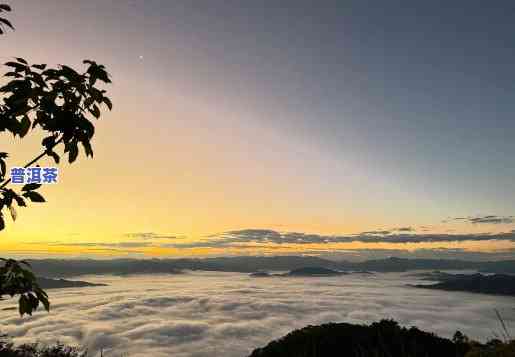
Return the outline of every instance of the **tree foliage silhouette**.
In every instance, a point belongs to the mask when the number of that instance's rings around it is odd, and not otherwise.
[[[23,167],[35,166],[42,157],[50,156],[58,165],[62,157],[55,151],[61,147],[69,163],[75,162],[81,149],[86,157],[94,157],[91,143],[95,130],[92,120],[100,118],[102,105],[112,110],[112,103],[103,90],[97,86],[112,83],[104,67],[91,60],[82,61],[86,68],[82,74],[65,65],[60,65],[56,68],[50,68],[45,64],[29,64],[25,59],[17,57],[5,64],[9,71],[4,76],[8,82],[0,88],[0,132],[6,132],[21,138],[25,137],[31,130],[38,129],[47,134],[42,141],[43,151]],[[20,315],[31,314],[41,303],[48,312],[50,306],[47,295],[39,286],[28,262],[2,258],[3,265],[0,269],[0,300],[5,294],[12,297],[19,296],[19,311]],[[33,183],[24,185],[19,192],[7,186],[12,181],[7,176],[7,152],[0,152],[0,231],[5,229],[6,221],[4,211],[15,221],[17,217],[16,207],[26,207],[28,202],[45,202],[44,197],[37,191],[41,185]],[[0,34],[5,34],[7,29],[15,30],[13,26],[2,14],[12,10],[8,5],[0,4]]]
[[[10,21],[5,18],[2,16],[0,16],[0,34],[3,34],[7,28],[14,30],[14,28]],[[6,4],[0,4],[0,14],[3,12],[10,12],[11,10],[10,6]]]

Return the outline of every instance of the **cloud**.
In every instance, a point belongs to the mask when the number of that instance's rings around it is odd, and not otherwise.
[[[399,228],[394,228],[386,230],[378,230],[361,232],[359,235],[364,236],[372,235],[376,235],[383,236],[393,234],[396,232],[398,233],[411,232],[415,231],[415,229],[411,227],[397,227]]]
[[[184,238],[184,236],[160,234],[153,232],[137,232],[135,233],[125,233],[124,236],[126,237],[139,239],[144,240],[150,240],[169,239],[180,239]]]
[[[154,244],[150,242],[139,242],[126,241],[122,242],[114,242],[110,243],[98,242],[75,242],[71,243],[65,242],[55,242],[45,243],[46,245],[53,246],[81,247],[108,248],[139,248],[153,246]]]
[[[388,230],[378,230],[374,231],[369,231],[361,232],[360,235],[388,235],[392,233],[392,231]]]
[[[393,231],[402,232],[411,232],[415,231],[415,229],[411,227],[401,227],[393,229]]]
[[[477,217],[468,219],[470,223],[477,224],[510,224],[515,222],[515,217],[513,216],[499,217],[501,216],[485,216],[481,217]]]
[[[301,250],[303,254],[320,255],[343,252],[344,248],[335,247],[335,244],[357,242],[373,244],[388,243],[392,244],[425,243],[478,242],[499,240],[515,242],[515,229],[502,233],[474,233],[460,234],[449,230],[445,233],[428,233],[426,229],[432,227],[420,227],[416,230],[412,227],[407,226],[383,230],[366,231],[357,234],[337,235],[327,235],[299,232],[282,232],[270,229],[251,229],[233,230],[211,235],[195,240],[173,240],[177,236],[160,235],[161,239],[152,239],[158,235],[150,232],[144,233],[127,233],[126,237],[143,237],[135,240],[114,242],[92,242],[84,241],[76,242],[54,241],[44,244],[48,246],[75,247],[80,251],[82,255],[108,253],[117,253],[121,256],[145,254],[148,248],[174,249],[176,254],[182,250],[190,254],[192,249],[201,248],[207,250],[201,255],[206,256],[215,254],[220,255],[220,248],[225,251],[224,255],[246,254],[256,254],[260,252],[271,253],[278,250],[283,254],[298,254]],[[42,242],[26,242],[24,243],[40,246]],[[30,253],[30,248],[16,254]],[[462,257],[466,258],[466,253],[464,252]],[[493,219],[488,215],[486,219]],[[400,250],[405,252],[401,245]]]
[[[423,233],[419,234],[411,233],[404,233],[413,230],[410,226],[393,230],[363,232],[356,235],[326,235],[312,234],[297,232],[281,232],[265,229],[249,229],[229,231],[214,235],[212,235],[207,239],[194,242],[182,243],[173,243],[167,244],[168,247],[183,248],[193,248],[202,247],[206,248],[223,247],[236,247],[241,248],[245,246],[250,247],[253,245],[274,244],[280,245],[289,244],[318,244],[341,243],[359,242],[370,243],[408,243],[441,242],[477,241],[500,240],[506,240],[515,241],[515,232],[492,234],[488,233],[478,234],[431,234]],[[399,233],[391,233],[396,230]]]
[[[474,216],[464,217],[459,217],[451,218],[448,220],[443,221],[443,223],[447,223],[450,221],[462,221],[467,223],[476,224],[510,224],[515,223],[515,216],[505,216],[489,215],[484,216],[480,216],[472,217]]]
[[[393,318],[406,326],[416,325],[420,328],[449,337],[458,329],[473,338],[490,338],[492,330],[498,327],[492,307],[498,308],[507,324],[515,323],[515,311],[510,300],[502,297],[468,294],[466,299],[460,294],[406,287],[405,283],[417,283],[416,277],[391,273],[382,275],[338,277],[334,278],[282,279],[279,285],[277,279],[252,279],[246,274],[214,272],[193,272],[186,275],[115,277],[90,277],[91,282],[108,282],[109,286],[85,288],[51,293],[52,308],[49,314],[40,310],[31,317],[20,318],[14,311],[0,311],[2,332],[14,337],[16,343],[34,342],[53,343],[58,339],[64,343],[79,344],[89,349],[90,355],[98,355],[101,347],[106,355],[125,355],[133,357],[153,356],[202,357],[220,356],[233,357],[248,356],[252,350],[284,335],[292,330],[311,324],[334,322],[368,323],[384,318]],[[0,307],[15,305],[14,299],[0,302]],[[482,321],[471,325],[470,321]]]

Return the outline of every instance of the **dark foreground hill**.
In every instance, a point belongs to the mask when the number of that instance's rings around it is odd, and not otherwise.
[[[319,326],[309,326],[292,332],[280,339],[272,342],[263,348],[259,348],[253,351],[250,357],[358,357],[366,356],[383,357],[391,356],[400,357],[409,356],[413,357],[440,356],[464,356],[468,350],[466,346],[456,344],[452,341],[414,328],[408,329],[400,327],[396,322],[389,320],[383,320],[369,326],[344,323],[332,323]]]
[[[458,331],[452,340],[439,337],[431,333],[425,332],[413,327],[408,329],[400,326],[394,320],[382,320],[369,326],[344,323],[333,323],[316,326],[310,326],[294,331],[262,348],[255,349],[249,357],[515,357],[515,341],[509,342],[502,342],[498,340],[493,340],[484,345],[470,340]]]

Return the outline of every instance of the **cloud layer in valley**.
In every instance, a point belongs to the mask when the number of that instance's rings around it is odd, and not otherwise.
[[[51,313],[39,312],[32,317],[19,318],[14,311],[2,311],[1,307],[15,303],[7,301],[0,302],[0,329],[13,337],[17,343],[37,341],[54,342],[58,339],[64,343],[81,344],[94,353],[103,347],[108,353],[112,347],[114,355],[145,356],[209,357],[216,355],[231,357],[247,356],[251,350],[285,334],[295,328],[332,321],[369,322],[384,318],[394,318],[404,325],[412,325],[450,337],[457,328],[473,338],[488,338],[499,329],[493,309],[498,308],[509,327],[515,323],[515,314],[511,298],[465,293],[452,293],[406,287],[405,283],[416,283],[415,278],[405,275],[402,279],[399,274],[359,275],[325,278],[250,278],[245,274],[205,272],[196,272],[181,275],[137,276],[124,278],[112,277],[88,277],[89,281],[107,283],[111,286],[51,291],[52,306]]]

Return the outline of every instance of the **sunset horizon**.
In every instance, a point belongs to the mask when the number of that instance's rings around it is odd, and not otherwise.
[[[515,355],[515,341],[508,332],[515,323],[515,44],[515,3],[468,1],[314,1],[48,0],[0,0],[0,356],[55,357],[79,357],[116,356],[139,357],[332,357],[342,350],[350,357],[472,357]]]
[[[328,8],[321,7],[316,10],[327,23],[301,22],[307,8],[300,6],[288,13],[273,7],[266,9],[272,15],[267,20],[252,6],[226,8],[237,20],[255,12],[248,22],[233,21],[230,32],[214,19],[207,24],[209,31],[197,30],[205,15],[216,19],[216,7],[207,6],[202,13],[185,4],[162,3],[144,6],[137,2],[103,4],[104,12],[96,13],[94,3],[67,4],[56,0],[42,7],[20,2],[10,18],[17,30],[3,38],[2,62],[17,56],[46,64],[77,63],[92,57],[105,64],[114,80],[110,93],[116,109],[99,122],[94,140],[95,158],[72,166],[60,165],[60,183],[42,188],[48,203],[19,211],[18,224],[9,224],[0,243],[0,249],[10,253],[43,249],[49,242],[48,251],[91,252],[87,246],[70,249],[53,243],[124,243],[124,235],[131,232],[153,232],[157,235],[179,236],[190,243],[231,230],[260,229],[334,236],[410,227],[415,234],[497,234],[515,231],[515,206],[504,192],[514,193],[515,172],[508,165],[513,144],[494,140],[513,129],[510,110],[515,108],[501,96],[502,87],[483,87],[482,107],[498,106],[494,126],[478,126],[484,110],[473,113],[474,101],[466,105],[459,100],[472,99],[479,94],[468,84],[477,82],[471,71],[480,70],[482,80],[498,80],[502,62],[494,70],[479,53],[470,57],[466,68],[457,49],[444,56],[435,52],[412,54],[401,73],[393,59],[407,52],[419,36],[427,36],[428,43],[438,40],[447,48],[459,39],[442,38],[443,30],[429,32],[433,14],[429,6],[426,21],[419,24],[418,33],[383,38],[392,42],[390,48],[376,48],[371,26],[356,16],[344,15],[349,25],[341,25]],[[31,133],[26,139],[2,139],[12,166],[24,164],[40,152],[38,133]],[[515,250],[514,238],[473,244],[461,241],[424,245],[420,248],[457,248],[469,251]],[[78,23],[99,23],[115,9],[120,13],[118,19],[77,32],[71,30]],[[404,19],[402,10],[391,19],[370,11],[370,18],[386,27],[396,28],[395,19]],[[452,106],[444,97],[452,80],[464,90]],[[69,21],[53,25],[45,21],[45,14],[66,10]],[[171,249],[144,248],[145,255],[192,254]],[[502,221],[470,222],[451,219],[459,217],[477,218],[492,215],[506,219]],[[391,85],[389,96],[392,101],[408,96],[404,104],[381,100],[381,86]],[[54,37],[54,42],[43,47],[39,44],[35,34]],[[279,35],[275,38],[260,22],[266,20]],[[491,53],[504,53],[503,49],[485,41]],[[443,112],[423,114],[429,105],[440,107]],[[277,50],[289,38],[293,40],[287,52]],[[462,41],[463,51],[476,51],[474,45]],[[283,22],[297,12],[299,16],[294,25]],[[463,72],[447,73],[460,63]],[[431,73],[432,92],[425,91]],[[425,135],[439,128],[447,128],[431,136]],[[318,88],[306,85],[317,78]],[[355,11],[368,11],[365,6],[356,6]],[[162,38],[159,44],[144,38]],[[463,29],[473,24],[463,19]],[[461,180],[464,174],[470,178],[464,185]],[[470,134],[475,141],[462,142]],[[250,43],[255,34],[261,41]],[[380,63],[373,55],[384,55]],[[49,157],[42,164],[54,164]],[[481,140],[488,140],[488,146],[480,145]],[[404,249],[397,244],[386,248]],[[481,129],[484,139],[474,133]],[[319,42],[316,33],[327,39]],[[164,22],[164,12],[172,17]],[[427,164],[432,175],[425,175]],[[319,46],[319,55],[311,52]],[[500,181],[489,186],[488,180]]]

